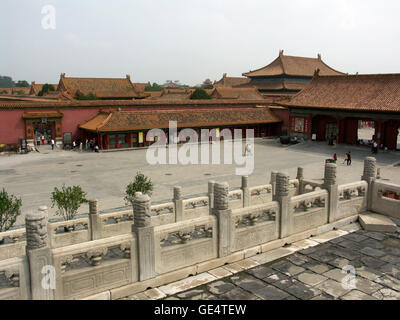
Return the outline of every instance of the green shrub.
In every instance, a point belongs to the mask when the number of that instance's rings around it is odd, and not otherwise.
[[[148,92],[149,91],[163,91],[163,87],[157,84],[158,83],[153,83],[152,85],[148,84],[145,88],[144,91]]]
[[[134,181],[129,184],[126,188],[126,194],[125,198],[124,198],[127,204],[133,204],[134,198],[135,193],[138,192],[151,196],[154,187],[153,183],[150,178],[139,172],[137,172]]]
[[[60,191],[56,186],[51,196],[52,203],[52,207],[57,206],[58,210],[57,210],[56,214],[62,216],[66,220],[71,220],[75,217],[80,206],[84,203],[88,203],[88,200],[86,198],[86,194],[80,186],[67,187],[63,185]]]
[[[44,94],[49,92],[50,91],[55,91],[54,87],[53,86],[53,85],[46,83],[45,83],[42,88],[42,89],[38,94],[38,96],[43,96]]]
[[[12,195],[8,195],[4,188],[0,193],[0,232],[6,231],[12,227],[15,223],[17,218],[20,214],[20,209],[22,204],[22,200]]]
[[[77,93],[76,96],[77,99],[80,100],[98,100],[97,96],[95,94],[91,93],[90,93],[86,95],[85,95],[81,93]]]
[[[191,94],[190,99],[211,99],[211,97],[205,90],[198,88]]]

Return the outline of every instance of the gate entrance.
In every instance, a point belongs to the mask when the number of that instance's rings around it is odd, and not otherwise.
[[[55,138],[55,127],[54,122],[35,122],[33,123],[34,129],[34,137],[35,141],[41,140],[40,144],[43,144],[42,139],[43,136],[44,138],[44,144],[50,144],[51,140]]]
[[[337,123],[327,123],[326,126],[326,132],[325,139],[329,141],[332,139],[332,140],[336,140],[337,138],[338,130]]]

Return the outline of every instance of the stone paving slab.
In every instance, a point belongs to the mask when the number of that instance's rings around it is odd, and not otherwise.
[[[376,298],[366,294],[363,292],[357,290],[353,290],[340,298],[343,300],[379,300]]]
[[[245,269],[236,263],[230,263],[232,264],[228,264],[221,267],[223,268],[229,272],[233,274],[235,274],[244,270]]]
[[[387,288],[384,288],[380,290],[371,295],[374,297],[380,300],[400,300],[400,292]]]
[[[264,300],[281,300],[286,298],[290,296],[290,294],[282,290],[271,285],[268,285],[254,292],[255,295]]]
[[[172,295],[178,292],[193,288],[211,281],[216,280],[216,277],[215,277],[208,273],[204,273],[191,277],[189,277],[185,279],[178,281],[174,283],[159,287],[160,290],[167,295]]]
[[[343,230],[333,230],[328,232],[317,236],[311,237],[312,240],[317,242],[320,243],[324,243],[344,235],[348,234],[348,232]]]
[[[143,293],[151,300],[158,300],[166,297],[167,295],[163,292],[157,288],[153,288],[153,289],[148,290]]]
[[[359,221],[364,230],[370,231],[381,232],[396,232],[397,228],[397,225],[389,218],[385,216],[378,214],[368,212],[370,213],[360,214],[359,219]]]
[[[307,285],[311,286],[315,286],[321,283],[326,280],[327,280],[327,277],[311,272],[307,272],[307,271],[302,273],[297,276],[297,279]]]
[[[221,267],[218,268],[214,269],[207,272],[209,273],[215,277],[219,279],[220,278],[224,278],[233,274],[225,268]]]

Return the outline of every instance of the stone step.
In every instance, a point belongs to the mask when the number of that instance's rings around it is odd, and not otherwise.
[[[364,230],[378,232],[396,232],[397,230],[397,225],[389,218],[383,215],[378,214],[370,212],[368,212],[359,215],[359,221]]]

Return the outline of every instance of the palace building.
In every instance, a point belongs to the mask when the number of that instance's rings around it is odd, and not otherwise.
[[[166,141],[161,142],[168,143],[170,121],[176,121],[178,133],[181,129],[189,128],[194,129],[193,134],[198,136],[189,136],[199,142],[201,135],[201,129],[215,129],[216,138],[219,138],[219,134],[226,128],[233,139],[234,135],[234,129],[242,129],[243,139],[246,134],[246,129],[253,129],[255,138],[275,134],[278,132],[281,120],[267,107],[259,107],[243,108],[235,107],[235,108],[188,110],[189,109],[177,110],[133,111],[102,111],[92,118],[78,127],[85,132],[85,136],[90,139],[95,139],[98,143],[100,149],[111,149],[140,147],[149,146],[152,142],[150,139],[146,140],[148,131],[152,129],[161,129],[165,134]]]
[[[299,92],[301,90],[310,82],[316,70],[320,69],[320,75],[346,75],[343,73],[335,70],[329,66],[321,59],[321,55],[319,53],[317,58],[312,58],[283,55],[283,50],[281,50],[278,57],[272,62],[266,66],[256,70],[245,73],[242,74],[250,80],[237,86],[240,87],[255,87],[266,98],[278,99],[281,98],[288,98]]]
[[[282,121],[286,112],[280,107],[270,107],[268,103],[262,100],[215,99],[197,100],[162,100],[135,99],[131,100],[106,100],[42,101],[0,101],[0,143],[17,144],[19,138],[27,139],[27,143],[32,146],[37,136],[45,135],[47,139],[55,138],[57,145],[62,145],[66,134],[76,140],[84,140],[88,137],[95,138],[101,148],[105,149],[123,146],[144,146],[146,142],[139,142],[140,135],[153,128],[167,129],[165,119],[175,120],[194,129],[206,128],[213,129],[231,128],[254,129],[256,137],[279,135]]]
[[[336,138],[338,143],[356,144],[360,141],[359,130],[363,123],[373,123],[374,132],[371,138],[381,146],[396,150],[400,124],[400,74],[380,74],[321,76],[317,71],[311,82],[288,102],[280,103],[289,110],[289,131],[290,135],[308,139],[314,138],[319,141],[327,140],[332,137]]]

